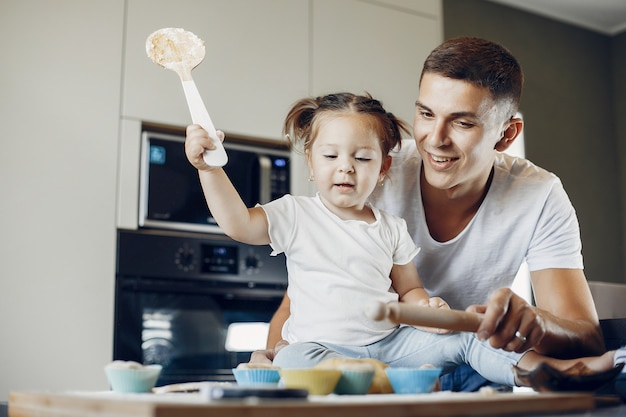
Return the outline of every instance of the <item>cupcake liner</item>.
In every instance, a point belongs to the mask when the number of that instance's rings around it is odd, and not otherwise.
[[[387,368],[385,371],[388,377],[394,392],[398,394],[405,394],[428,393],[432,391],[441,372],[441,368]]]
[[[234,368],[232,371],[239,386],[245,386],[273,385],[277,385],[280,379],[280,375],[277,369],[254,368],[244,369],[240,369]]]
[[[367,370],[357,370],[343,369],[341,377],[335,388],[334,393],[342,395],[362,395],[367,394],[370,388],[375,372],[373,369]]]
[[[280,372],[282,382],[285,388],[307,389],[310,395],[326,395],[332,393],[342,375],[341,370],[321,369],[283,369]]]
[[[111,367],[105,367],[105,373],[112,390],[116,392],[127,393],[141,393],[150,392],[155,385],[162,369],[162,365],[148,365],[138,369],[127,369]]]

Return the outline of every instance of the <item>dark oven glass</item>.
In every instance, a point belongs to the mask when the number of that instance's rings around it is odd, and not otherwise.
[[[180,281],[160,279],[132,278],[118,278],[117,293],[115,359],[132,360],[146,364],[162,364],[164,369],[157,385],[208,380],[233,380],[231,369],[243,362],[249,362],[251,351],[264,347],[267,324],[280,302],[283,292],[275,289],[270,290],[217,286],[201,281]]]

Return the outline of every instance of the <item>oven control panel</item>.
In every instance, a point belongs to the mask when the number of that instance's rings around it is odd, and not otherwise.
[[[202,244],[202,262],[201,267],[203,273],[213,273],[230,274],[235,275],[239,273],[238,247],[233,245]]]
[[[223,235],[190,233],[150,230],[118,230],[117,265],[117,274],[161,278],[191,278],[232,281],[244,281],[253,286],[258,283],[279,284],[287,284],[287,274],[284,255],[270,256],[271,250],[270,246],[255,246],[239,243]]]

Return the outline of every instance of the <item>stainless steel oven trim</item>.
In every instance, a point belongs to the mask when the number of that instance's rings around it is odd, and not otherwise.
[[[258,159],[259,163],[260,171],[260,186],[259,203],[264,204],[269,202],[271,198],[271,173],[272,165],[271,159],[264,155],[259,155]]]

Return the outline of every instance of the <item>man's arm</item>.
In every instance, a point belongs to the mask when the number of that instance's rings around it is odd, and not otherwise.
[[[539,353],[569,356],[596,355],[605,352],[604,342],[594,302],[583,270],[577,269],[547,269],[533,272],[531,275],[537,307],[545,312],[543,319],[546,327],[545,335],[541,341],[535,348]]]
[[[545,269],[531,273],[536,307],[531,305],[507,288],[495,291],[490,298],[487,305],[482,307],[485,317],[477,333],[480,339],[489,339],[491,345],[505,350],[522,352],[531,348],[539,353],[551,356],[568,357],[601,354],[605,349],[597,315],[592,297],[583,271],[576,269]]]
[[[286,292],[282,301],[277,310],[274,314],[270,322],[268,337],[265,350],[260,350],[252,352],[250,360],[250,363],[271,364],[279,350],[288,344],[288,342],[282,339],[282,328],[290,313],[290,301]]]
[[[290,300],[286,292],[282,301],[277,310],[274,314],[270,322],[267,344],[267,349],[274,349],[278,342],[282,341],[282,329],[284,324],[290,315]]]

